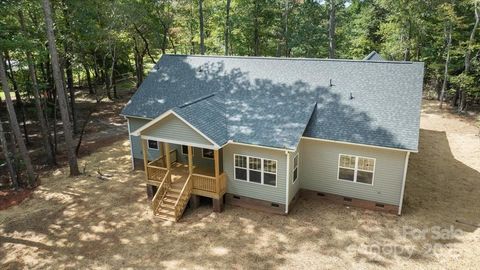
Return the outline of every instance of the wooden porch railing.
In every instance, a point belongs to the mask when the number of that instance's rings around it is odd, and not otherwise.
[[[148,180],[153,181],[162,182],[168,172],[168,169],[166,168],[150,165],[148,165],[147,168],[147,172]]]
[[[192,175],[189,175],[176,201],[174,206],[175,212],[175,217],[176,221],[178,221],[182,215],[184,211],[192,193],[193,186],[192,179]]]
[[[158,158],[148,163],[149,167],[151,165],[153,166],[165,168],[165,164],[164,159],[165,159],[165,155],[163,155]],[[171,163],[177,162],[178,160],[178,154],[177,149],[174,149],[170,151],[170,159]]]
[[[192,174],[193,186],[193,194],[210,197],[217,198],[221,197],[225,193],[226,189],[226,173],[221,173],[218,178],[211,176],[204,175],[200,174]]]
[[[146,177],[148,183],[149,181],[149,184],[158,185],[163,181],[168,172],[168,170],[164,165],[163,159],[165,158],[165,154],[157,159],[148,163],[147,166]],[[170,152],[172,163],[177,161],[177,150],[175,149],[171,151]]]
[[[158,187],[157,191],[153,199],[152,200],[152,208],[154,212],[158,209],[160,203],[163,199],[170,187],[171,183],[170,173],[168,170],[167,172],[163,179]]]

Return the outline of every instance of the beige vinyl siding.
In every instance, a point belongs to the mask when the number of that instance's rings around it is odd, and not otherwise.
[[[285,204],[286,196],[286,155],[284,150],[278,150],[262,148],[251,146],[228,144],[223,149],[223,161],[224,169],[227,175],[228,180],[227,187],[227,192],[233,194],[276,203]],[[234,179],[234,154],[244,155],[254,157],[270,159],[277,161],[277,187],[237,180]]]
[[[300,176],[301,174],[300,169],[300,165],[299,163],[298,172],[298,177],[294,184],[292,181],[293,181],[294,162],[294,158],[299,152],[299,146],[295,152],[291,152],[289,156],[289,201],[292,201],[293,197],[296,195],[300,188]],[[300,164],[300,160],[299,158],[299,162]],[[300,154],[299,157],[300,159]]]
[[[317,141],[309,139],[302,139],[300,145],[300,165],[299,178],[301,188],[355,198],[395,205],[399,205],[401,192],[406,152],[337,143]],[[347,154],[373,158],[376,159],[373,185],[337,180],[339,154]]]
[[[186,142],[205,145],[214,146],[211,142],[205,138],[191,127],[181,120],[174,115],[170,114],[160,121],[156,123],[142,132],[142,135],[161,138],[176,141]]]

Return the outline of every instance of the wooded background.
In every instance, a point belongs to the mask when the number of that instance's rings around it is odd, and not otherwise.
[[[0,123],[3,119],[3,150],[6,167],[9,159],[19,167],[31,170],[22,142],[29,144],[26,121],[38,123],[44,152],[50,165],[56,165],[57,123],[61,121],[72,176],[79,173],[76,157],[79,145],[73,141],[84,135],[78,121],[75,96],[83,91],[99,103],[104,99],[114,100],[118,98],[117,83],[126,78],[133,78],[138,88],[149,68],[165,53],[180,54],[234,55],[361,59],[374,50],[388,60],[425,61],[425,96],[438,99],[448,101],[460,114],[480,103],[480,47],[479,28],[480,4],[478,0],[316,0],[139,0],[98,1],[93,0],[0,0],[0,49],[4,74],[3,83],[4,94],[0,96]],[[4,108],[8,108],[10,92],[13,99],[8,119]],[[30,171],[28,184],[33,187],[35,176]],[[30,117],[25,111],[32,107],[36,117]],[[4,149],[12,144],[10,152]]]

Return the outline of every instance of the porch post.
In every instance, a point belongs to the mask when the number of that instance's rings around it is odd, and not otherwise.
[[[192,155],[193,157],[192,151],[192,147],[190,146],[188,146],[188,159],[189,173],[190,175],[193,174],[193,160]]]
[[[166,167],[169,171],[171,166],[170,153],[170,149],[169,144],[164,142],[163,145],[164,143],[165,157],[166,163]]]
[[[145,174],[147,181],[148,179],[148,173],[147,169],[148,163],[148,156],[147,141],[145,139],[141,138],[142,149],[144,165]]]
[[[219,170],[219,152],[216,148],[214,151],[214,167],[216,182],[216,192],[219,193],[220,191]]]
[[[160,143],[160,145],[161,155],[165,155],[165,146],[164,148],[165,144],[164,143]],[[164,159],[162,159],[162,164],[163,162],[162,166],[166,167],[166,160]]]
[[[216,189],[216,193],[220,195],[220,179],[219,174],[220,176],[219,157],[219,150],[215,148],[214,153],[214,165],[215,169]],[[212,200],[213,204],[213,211],[216,212],[222,212],[224,207],[223,202],[223,196]]]

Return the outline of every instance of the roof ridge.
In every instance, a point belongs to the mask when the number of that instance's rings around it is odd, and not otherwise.
[[[422,63],[424,62],[404,61],[375,60],[355,59],[339,59],[317,58],[285,57],[258,56],[236,56],[214,55],[199,55],[177,54],[164,54],[161,56],[178,57],[184,57],[207,58],[216,58],[239,59],[249,59],[272,60],[281,60],[298,61],[302,61],[335,62],[342,62],[365,63],[374,63],[395,64],[407,64]]]
[[[196,99],[188,101],[183,104],[177,107],[182,108],[183,108],[194,104],[207,99],[213,96],[215,96],[216,92],[203,96],[202,96]]]

